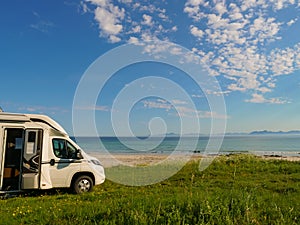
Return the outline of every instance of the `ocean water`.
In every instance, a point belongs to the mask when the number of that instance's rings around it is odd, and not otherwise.
[[[82,149],[89,153],[103,154],[107,153],[130,154],[143,154],[147,153],[170,154],[184,154],[188,153],[211,154],[222,154],[245,153],[250,153],[258,155],[294,156],[300,156],[300,135],[243,135],[239,136],[225,136],[223,140],[219,137],[215,137],[211,138],[207,137],[168,137],[136,138],[124,137],[120,138],[114,137],[79,137],[73,138]]]

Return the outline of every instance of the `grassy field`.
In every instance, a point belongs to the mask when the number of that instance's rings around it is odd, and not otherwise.
[[[0,224],[128,224],[290,224],[300,224],[300,163],[277,160],[265,160],[249,155],[220,156],[205,171],[199,172],[197,162],[190,162],[181,170],[177,174],[166,180],[157,184],[140,187],[130,187],[107,181],[103,185],[96,187],[93,192],[81,195],[74,195],[61,190],[52,192],[34,194],[1,200],[0,217]]]

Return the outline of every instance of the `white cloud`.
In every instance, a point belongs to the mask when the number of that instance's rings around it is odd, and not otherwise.
[[[222,91],[216,91],[206,90],[205,92],[206,94],[218,96],[227,95],[231,92],[230,90]]]
[[[266,40],[270,41],[272,41],[276,40],[276,36],[280,28],[281,23],[276,22],[276,19],[274,18],[266,18],[260,17],[256,19],[255,19],[253,24],[251,25],[250,30],[250,38],[257,39],[255,40],[263,44]]]
[[[238,91],[245,92],[247,89],[245,87],[241,87],[241,86],[235,83],[233,83],[229,85],[228,88],[229,90],[234,91]]]
[[[158,15],[163,14],[167,13],[166,12],[166,10],[155,6],[155,5],[148,2],[145,5],[139,4],[139,6],[137,7],[140,12],[148,12],[152,14],[157,13]]]
[[[30,24],[30,28],[31,28],[38,31],[42,33],[49,33],[50,29],[56,26],[55,25],[53,22],[46,20],[42,19],[40,15],[36,12],[34,10],[33,14],[34,16],[37,20],[37,22],[35,23]]]
[[[188,103],[186,102],[181,100],[175,99],[171,101],[173,102],[172,103],[176,105],[185,105]]]
[[[205,96],[202,95],[194,94],[192,95],[191,96],[191,97],[196,98],[203,98]]]
[[[128,41],[130,44],[135,44],[135,45],[139,44],[139,39],[135,37],[130,37]]]
[[[167,15],[163,13],[159,13],[158,16],[163,20],[168,20],[169,19]]]
[[[160,98],[156,100],[157,102],[166,103],[167,103],[167,101],[163,99],[160,99]]]
[[[91,2],[93,4],[103,7],[105,7],[111,3],[111,0],[87,0],[87,2]]]
[[[204,32],[200,29],[196,28],[198,27],[192,26],[191,25],[190,30],[191,34],[200,39],[204,36]]]
[[[279,104],[284,104],[289,103],[288,101],[280,99],[281,98],[274,98],[266,99],[263,95],[255,93],[253,95],[252,93],[252,98],[250,99],[245,100],[245,102],[256,103],[262,103]]]
[[[170,29],[175,32],[178,30],[177,26],[174,26]]]
[[[218,13],[220,15],[221,15],[227,12],[227,10],[225,4],[221,2],[220,2],[216,4],[215,9]]]
[[[38,105],[32,106],[28,106],[28,105],[26,106],[18,106],[17,111],[33,113],[46,114],[50,114],[65,113],[69,111],[67,110],[59,107],[43,106],[36,106]]]
[[[31,28],[43,33],[48,33],[50,29],[54,27],[55,26],[53,22],[41,20],[39,21],[38,22],[34,24],[30,24],[30,28]]]
[[[158,99],[156,100],[146,100],[142,102],[144,107],[146,108],[153,109],[163,109],[167,112],[175,111],[174,115],[181,117],[194,118],[205,118],[209,119],[213,118],[220,119],[225,119],[229,117],[226,115],[221,115],[215,112],[208,111],[204,111],[198,110],[184,105],[187,105],[187,102],[181,100],[175,99],[171,101],[173,103],[170,103],[164,100]]]
[[[150,15],[144,14],[143,17],[144,21],[141,23],[148,26],[152,26],[153,24],[152,17]]]
[[[239,20],[243,19],[243,15],[239,12],[234,12],[236,13],[229,14],[229,17],[232,21]]]
[[[294,18],[296,19],[293,19],[288,22],[287,23],[288,26],[290,26],[294,24],[296,21],[297,23],[298,18]]]
[[[192,5],[193,6],[198,6],[204,3],[204,0],[188,0],[187,3],[188,4]]]
[[[106,112],[111,111],[109,107],[108,106],[104,106],[104,105],[99,106],[95,105],[97,106],[93,106],[79,107],[75,109],[80,110],[85,110],[92,111],[90,110],[95,111],[104,111]]]
[[[95,19],[99,22],[99,26],[102,32],[109,35],[114,34],[112,35],[119,34],[122,30],[123,26],[119,24],[118,23],[118,16],[107,10],[103,8],[98,7],[95,11]],[[119,10],[120,14],[121,17],[122,15],[122,14]]]
[[[170,48],[170,53],[174,55],[182,55],[182,49],[175,46]]]
[[[273,72],[275,76],[281,75],[284,74],[289,74],[300,68],[297,64],[297,57],[299,53],[300,55],[300,43],[293,48],[279,49],[274,49],[271,53],[269,57],[270,61],[269,65]]]
[[[201,38],[201,43],[206,42],[205,46],[212,46],[209,51],[206,50],[202,55],[202,61],[210,66],[211,75],[222,75],[231,81],[227,86],[228,90],[246,92],[249,90],[257,91],[264,98],[263,94],[270,92],[276,87],[274,78],[267,82],[260,80],[258,75],[269,76],[271,77],[285,74],[289,74],[300,68],[298,55],[299,49],[298,45],[284,49],[275,49],[268,55],[261,51],[262,47],[267,45],[273,41],[280,40],[279,31],[282,29],[283,23],[272,17],[268,16],[267,12],[273,9],[279,10],[278,4],[273,3],[266,1],[243,1],[242,4],[236,3],[230,3],[228,7],[223,8],[217,4],[213,6],[200,1],[195,4],[191,1],[187,1],[186,6],[192,8],[185,11],[195,22],[191,27],[195,25],[199,21],[207,20],[207,28]],[[262,101],[257,98],[252,98],[250,102],[254,101],[267,103],[283,103],[287,102],[275,98]],[[293,2],[284,1],[283,7],[288,7],[288,4],[294,4]],[[287,25],[291,25],[295,20],[291,20]],[[193,51],[200,53],[201,50]],[[201,7],[206,9],[201,11]],[[262,7],[264,11],[260,10]]]
[[[275,10],[280,10],[289,6],[289,5],[293,5],[295,4],[295,0],[274,0],[269,2],[275,5],[273,6]]]
[[[116,35],[120,34],[123,30],[123,26],[121,23],[125,16],[125,12],[124,8],[121,8],[121,9],[117,6],[113,5],[109,0],[90,0],[88,1],[97,6],[94,12],[95,16],[95,20],[98,22],[101,36],[109,37],[108,38],[112,43],[121,41],[121,38]]]
[[[82,14],[86,13],[91,11],[90,10],[88,6],[85,2],[81,1],[80,4],[79,9],[80,7],[80,10],[84,13]]]
[[[271,92],[271,89],[267,87],[261,87],[257,89],[259,92],[264,93]]]
[[[196,20],[200,20],[198,19],[202,18],[203,14],[201,11],[201,6],[207,6],[209,3],[209,1],[205,2],[204,0],[189,0],[185,3],[184,12],[186,13],[191,17]]]
[[[112,43],[116,43],[121,41],[121,38],[114,35],[110,35],[109,37],[109,41]]]
[[[269,86],[267,87],[274,88],[276,87],[276,84],[271,82],[267,84]]]
[[[140,33],[141,31],[141,27],[142,26],[138,25],[134,27],[133,26],[132,31],[134,33]]]
[[[277,15],[284,9],[300,7],[299,1],[291,0],[247,0],[230,2],[218,0],[209,1],[203,0],[186,0],[184,8],[177,11],[173,7],[171,13],[167,7],[174,3],[170,1],[134,2],[130,0],[88,0],[89,3],[95,6],[95,19],[99,24],[100,34],[111,42],[127,41],[138,45],[140,41],[157,40],[170,40],[176,42],[185,38],[192,40],[189,44],[193,46],[193,53],[198,54],[211,76],[221,76],[227,79],[223,88],[224,90],[258,94],[246,102],[280,103],[285,102],[277,99],[266,99],[264,96],[276,87],[276,76],[289,74],[300,68],[300,43],[285,48],[269,50],[271,46],[281,39],[282,32],[296,27],[291,25],[296,23],[298,18],[291,19],[287,22]],[[168,49],[174,54],[180,54],[177,49],[159,45],[148,46],[144,51],[155,54],[159,57],[159,53]],[[177,39],[176,34],[182,35],[181,27],[182,22],[190,21],[188,26],[190,32]],[[186,56],[186,61],[191,60],[198,63],[200,60],[192,56]]]
[[[109,107],[107,106],[95,106],[94,110],[99,111],[110,111]]]
[[[164,110],[168,111],[172,109],[172,105],[169,103],[168,102],[154,101],[145,100],[144,102],[143,100],[143,104],[145,108],[147,108],[154,109],[152,108],[159,109],[166,109]]]
[[[119,0],[120,2],[127,3],[132,3],[132,0]]]

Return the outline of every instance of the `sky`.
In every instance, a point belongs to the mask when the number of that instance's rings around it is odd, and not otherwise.
[[[249,132],[256,130],[300,130],[300,10],[300,0],[237,0],[233,1],[177,0],[148,1],[120,0],[88,0],[84,1],[60,0],[11,0],[2,2],[0,10],[0,74],[1,78],[0,105],[5,112],[28,113],[40,113],[48,115],[57,121],[71,134],[86,136],[93,135],[84,117],[75,117],[76,132],[74,132],[74,114],[85,112],[95,116],[95,125],[100,135],[110,136],[115,135],[126,136],[132,133],[137,136],[153,134],[174,133],[181,134],[210,133],[214,126],[226,122],[226,133]],[[107,57],[115,51],[121,51],[104,65],[99,65],[92,86],[98,87],[99,94],[93,105],[76,105],[76,94],[81,93],[86,103],[90,103],[88,86],[80,93],[81,83],[100,57]],[[134,57],[133,51],[126,51],[126,45],[142,47],[144,51],[153,56],[155,60],[129,64],[113,73],[102,88],[100,80],[106,76],[104,71],[124,60]],[[205,73],[200,69],[192,77],[178,65],[170,65],[160,58],[162,52],[170,57],[181,55],[193,55],[192,68],[205,68]],[[217,90],[206,89],[198,85],[197,80],[211,85],[210,77],[219,86]],[[211,102],[215,98],[224,101],[225,110],[214,108]],[[132,98],[133,102],[124,101]],[[222,127],[215,132],[222,132]],[[184,65],[192,65],[185,61]]]

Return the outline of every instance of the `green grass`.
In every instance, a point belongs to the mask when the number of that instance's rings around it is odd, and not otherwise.
[[[218,157],[207,169],[202,172],[198,170],[199,162],[190,162],[181,170],[169,179],[153,185],[137,187],[124,186],[107,180],[103,185],[95,187],[93,192],[81,195],[75,195],[62,191],[34,194],[1,200],[0,217],[0,224],[300,224],[300,163],[276,160],[263,160],[257,157],[249,155],[235,155],[231,156]],[[108,174],[121,168],[106,169]]]

